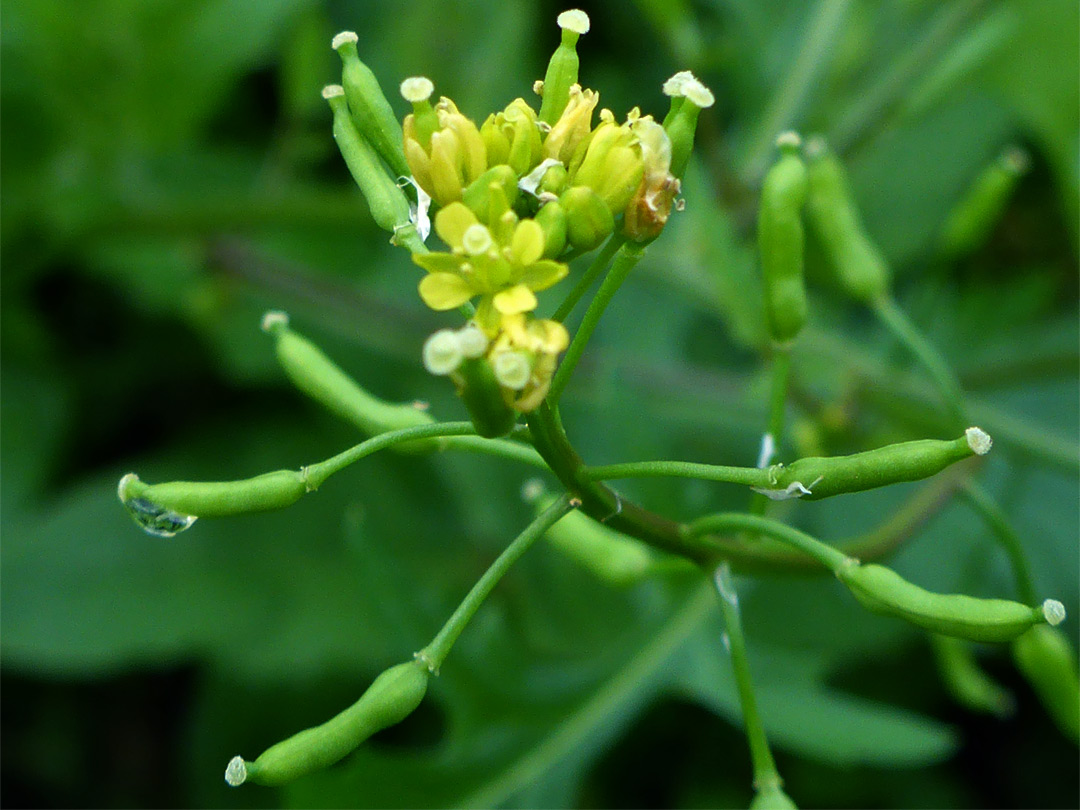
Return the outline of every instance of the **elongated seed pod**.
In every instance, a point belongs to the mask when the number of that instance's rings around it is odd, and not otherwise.
[[[561,13],[556,20],[561,30],[561,40],[550,60],[545,74],[541,108],[538,116],[540,120],[553,126],[559,119],[568,104],[570,87],[578,82],[579,58],[575,48],[578,38],[589,31],[590,23],[587,13],[579,10],[569,10]]]
[[[814,500],[841,494],[857,492],[902,482],[921,480],[939,472],[949,465],[975,454],[982,455],[990,450],[991,438],[981,429],[973,427],[968,429],[963,436],[951,441],[935,440],[921,440],[899,443],[847,456],[803,458],[780,470],[777,476],[776,491],[799,490],[803,500]]]
[[[812,139],[807,146],[809,188],[807,206],[809,221],[821,244],[841,288],[855,299],[868,303],[874,302],[887,294],[889,286],[889,269],[884,257],[867,233],[861,219],[842,164],[820,139]]]
[[[956,258],[971,252],[982,244],[1000,217],[1019,179],[1025,172],[1029,162],[1025,152],[1014,147],[1007,150],[980,174],[946,219],[940,238],[940,251],[947,258]]]
[[[409,204],[403,191],[389,175],[371,146],[358,132],[349,115],[342,88],[337,85],[329,85],[323,89],[323,95],[329,103],[334,114],[333,133],[336,142],[350,172],[367,201],[372,217],[379,227],[392,232],[411,224]]]
[[[517,414],[509,404],[495,375],[491,364],[486,357],[465,359],[455,373],[455,379],[458,383],[458,393],[466,407],[478,435],[488,438],[493,438],[503,436],[510,432],[517,420]]]
[[[1050,610],[1047,606],[1033,607],[1009,600],[976,598],[960,594],[939,594],[928,591],[908,581],[892,570],[876,564],[862,565],[852,559],[836,570],[837,576],[866,608],[875,613],[901,618],[920,627],[942,635],[982,642],[1009,642],[1036,625],[1048,621]]]
[[[1001,717],[1011,714],[1015,705],[1012,696],[980,667],[975,657],[972,645],[961,639],[932,633],[930,637],[941,679],[949,693],[959,704],[973,711],[987,713]]]
[[[226,772],[226,781],[234,787],[247,781],[266,786],[282,785],[309,774],[329,767],[353,751],[373,734],[401,721],[415,710],[425,696],[430,674],[426,664],[417,660],[397,665],[381,673],[356,703],[321,725],[304,730],[269,748],[251,763],[238,757],[231,762]]]
[[[186,515],[201,517],[216,517],[279,509],[293,504],[305,494],[307,486],[302,472],[294,470],[280,470],[247,479],[219,482],[192,482],[176,481],[152,485],[144,483],[134,474],[128,474],[121,481],[118,492],[122,501],[126,503],[134,498]]]
[[[354,424],[365,434],[374,435],[394,430],[434,423],[434,418],[414,405],[389,403],[375,397],[362,388],[311,342],[289,328],[287,314],[271,311],[263,318],[263,329],[273,336],[278,360],[286,374],[300,390],[340,417]],[[441,445],[438,439],[422,439],[393,446],[404,452],[425,452],[436,449]]]
[[[647,547],[637,541],[607,527],[581,512],[576,511],[568,514],[546,532],[546,537],[551,546],[599,579],[619,588],[632,586],[646,578],[653,567],[654,557]],[[537,515],[541,514],[556,500],[556,496],[550,495],[538,498],[535,504]]]
[[[337,51],[343,63],[342,82],[352,120],[356,128],[372,145],[376,151],[396,175],[408,177],[411,173],[404,157],[402,128],[374,73],[359,58],[357,47],[358,38],[355,32],[343,31],[335,36],[332,42],[333,49]]]
[[[803,268],[804,236],[801,214],[806,198],[808,185],[806,168],[799,155],[801,142],[797,134],[789,131],[776,140],[782,155],[768,172],[763,183],[758,221],[758,242],[764,285],[766,320],[771,338],[777,343],[787,344],[797,336],[807,320],[807,305]]]
[[[1076,743],[1080,737],[1080,679],[1078,675],[1076,655],[1066,635],[1055,627],[1041,625],[1033,628],[1013,642],[1012,653],[1018,668],[1033,688],[1043,705],[1064,734]]]

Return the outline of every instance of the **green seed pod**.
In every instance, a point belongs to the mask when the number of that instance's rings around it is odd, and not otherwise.
[[[465,359],[454,373],[453,377],[458,385],[458,394],[465,405],[478,434],[486,438],[493,438],[503,436],[510,432],[517,420],[517,414],[509,403],[490,363],[486,357]]]
[[[1080,679],[1078,675],[1076,655],[1067,637],[1058,628],[1039,624],[1013,642],[1012,653],[1018,668],[1033,688],[1040,700],[1062,732],[1076,743],[1080,737]]]
[[[573,186],[565,191],[558,200],[567,215],[567,239],[574,248],[583,251],[589,251],[600,245],[614,230],[614,218],[610,209],[605,203],[592,189],[582,186]]]
[[[889,268],[880,251],[867,234],[860,217],[842,164],[820,139],[814,139],[807,144],[809,190],[807,208],[810,223],[820,242],[841,288],[848,294],[859,301],[871,303],[886,296],[889,286]]]
[[[338,85],[329,85],[323,89],[323,95],[329,103],[334,113],[333,133],[336,142],[354,179],[363,193],[376,224],[383,229],[394,232],[411,224],[409,202],[403,191],[390,176],[367,141],[359,133],[350,118],[342,87]]]
[[[947,217],[940,238],[940,251],[946,258],[953,259],[968,254],[984,243],[991,230],[1000,217],[1019,179],[1026,172],[1029,162],[1026,153],[1018,148],[1013,147],[1007,150],[979,175],[965,195]]]
[[[958,703],[973,711],[1005,717],[1011,714],[1015,708],[1012,696],[980,668],[971,645],[963,640],[933,633],[930,637],[939,673],[943,683],[950,694]]]
[[[315,345],[289,328],[287,315],[279,312],[269,312],[263,317],[262,329],[273,336],[278,359],[287,376],[303,392],[342,418],[354,424],[364,433],[374,435],[394,430],[434,423],[434,418],[414,405],[388,403],[373,396],[364,390],[335,364]],[[427,452],[441,447],[438,439],[422,439],[393,446],[404,452]]]
[[[561,13],[556,20],[561,30],[561,41],[550,59],[543,84],[542,103],[538,119],[550,125],[555,125],[568,104],[570,87],[578,82],[579,58],[575,48],[578,38],[589,31],[590,23],[587,13],[579,10],[569,10]]]
[[[580,512],[576,511],[565,516],[545,533],[550,544],[566,557],[579,565],[597,578],[619,588],[629,587],[645,579],[654,567],[654,556],[642,543],[613,530]],[[538,516],[542,513],[557,499],[555,495],[541,495],[533,501]]]
[[[662,124],[670,139],[672,151],[671,156],[670,173],[677,178],[681,178],[685,172],[693,146],[699,114],[701,110],[712,106],[716,102],[712,92],[688,71],[682,71],[669,79],[663,86],[663,92],[671,98],[671,107]]]
[[[490,210],[491,188],[493,184],[501,188],[505,199],[505,204],[500,199],[500,207],[505,209],[506,205],[513,206],[519,195],[516,175],[509,165],[503,165],[494,166],[487,170],[463,190],[462,200],[473,212],[482,223],[490,222]]]
[[[850,558],[836,570],[836,575],[868,610],[878,614],[902,618],[913,624],[939,634],[979,642],[1010,642],[1037,624],[1047,622],[1059,604],[1049,600],[1040,607],[1031,607],[1018,602],[996,599],[982,599],[959,594],[938,594],[927,591],[906,580],[891,569],[876,564],[860,565],[857,560]]]
[[[375,75],[359,58],[357,48],[358,37],[354,32],[344,31],[335,36],[332,41],[332,48],[338,52],[343,64],[342,83],[354,125],[397,176],[407,176],[411,174],[404,155],[402,128]]]
[[[988,434],[975,426],[966,430],[965,435],[951,441],[933,440],[919,440],[899,443],[847,456],[803,458],[786,467],[774,467],[776,483],[775,488],[757,490],[775,499],[799,497],[809,501],[837,495],[862,491],[902,482],[921,480],[939,472],[948,466],[972,455],[985,455],[993,444]]]
[[[771,337],[776,343],[787,344],[794,339],[806,323],[807,305],[803,269],[804,238],[801,213],[807,194],[807,171],[799,155],[801,141],[796,133],[788,132],[776,140],[782,156],[767,173],[763,183],[758,221],[758,240],[764,284],[766,319]]]
[[[544,249],[542,257],[548,259],[556,259],[562,252],[567,243],[568,229],[568,217],[561,204],[555,199],[542,206],[535,216],[535,220],[540,226],[544,234]]]
[[[216,517],[279,509],[293,504],[308,491],[304,474],[295,470],[279,470],[248,479],[222,482],[188,482],[178,481],[152,485],[144,483],[133,473],[126,474],[121,480],[118,491],[121,501],[127,505],[133,499],[138,499],[181,514],[203,517]]]
[[[376,732],[400,722],[415,710],[426,694],[430,673],[426,664],[418,659],[394,666],[380,674],[358,701],[333,718],[318,726],[304,730],[269,748],[251,763],[237,756],[229,764],[225,777],[228,784],[235,787],[247,781],[264,786],[278,786],[331,766],[350,753]]]

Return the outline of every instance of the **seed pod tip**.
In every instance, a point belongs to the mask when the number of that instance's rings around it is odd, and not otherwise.
[[[273,334],[280,328],[287,328],[289,324],[289,315],[283,311],[275,310],[271,310],[264,313],[261,323],[261,330],[265,332]]]
[[[235,756],[229,762],[225,771],[225,782],[232,787],[237,787],[241,785],[246,781],[247,775],[246,763],[241,756]]]
[[[828,149],[828,144],[824,137],[819,135],[813,135],[806,140],[804,151],[807,157],[811,159],[816,159],[824,155]]]
[[[333,37],[331,44],[332,47],[335,51],[344,45],[349,44],[354,44],[358,42],[358,35],[352,31],[342,31]]]
[[[973,427],[968,428],[965,432],[966,439],[971,450],[977,455],[986,455],[990,450],[992,446],[992,439],[989,434],[978,427]]]
[[[699,108],[703,109],[711,107],[715,102],[714,94],[704,84],[694,77],[682,83],[682,94],[686,99]]]
[[[775,144],[777,148],[784,149],[799,149],[802,144],[802,139],[797,132],[791,130],[781,133],[776,139]]]
[[[119,481],[117,493],[121,502],[125,502],[128,498],[127,493],[128,488],[131,484],[140,481],[139,477],[134,473],[127,473]]]
[[[1059,601],[1052,599],[1046,599],[1042,605],[1042,611],[1048,624],[1052,626],[1056,626],[1063,622],[1066,616],[1066,612],[1063,604]]]

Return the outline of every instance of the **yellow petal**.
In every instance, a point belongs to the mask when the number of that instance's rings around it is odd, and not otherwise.
[[[511,315],[534,310],[539,303],[532,291],[525,284],[520,284],[494,295],[493,304],[496,310],[505,315]]]
[[[441,209],[435,217],[435,229],[440,238],[453,249],[461,250],[463,235],[467,229],[479,221],[467,206],[459,202],[454,202]]]
[[[550,287],[565,277],[568,273],[568,265],[551,260],[542,260],[530,264],[525,270],[520,282],[534,291],[541,291]]]
[[[423,278],[419,285],[419,294],[427,306],[437,311],[442,311],[455,308],[467,302],[475,294],[470,285],[460,276],[453,273],[443,272],[434,272]]]
[[[569,334],[562,324],[553,320],[544,319],[535,321],[531,324],[532,330],[536,335],[539,349],[546,354],[556,355],[565,350],[569,344]]]
[[[417,253],[411,255],[414,263],[431,273],[439,272],[450,273],[458,273],[461,267],[467,260],[463,257],[443,252],[433,252],[424,254]]]
[[[511,257],[514,262],[523,266],[531,265],[540,259],[544,248],[544,234],[540,225],[534,219],[526,219],[519,222],[514,230],[511,245]]]

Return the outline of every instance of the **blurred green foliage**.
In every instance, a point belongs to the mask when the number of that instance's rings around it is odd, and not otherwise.
[[[425,310],[415,294],[416,268],[376,230],[335,151],[319,89],[340,70],[328,40],[342,27],[360,31],[360,50],[395,100],[400,78],[424,73],[474,118],[529,92],[556,40],[555,5],[506,0],[423,3],[381,0],[9,0],[2,25],[2,512],[3,803],[12,806],[746,806],[751,796],[749,764],[713,594],[679,577],[613,592],[541,546],[512,572],[462,638],[421,711],[332,770],[279,791],[227,789],[220,775],[232,754],[251,754],[349,704],[377,672],[423,646],[496,553],[529,519],[517,491],[531,471],[489,458],[373,456],[285,513],[205,522],[171,541],[141,535],[113,497],[117,479],[132,468],[149,480],[241,477],[325,458],[358,438],[288,388],[257,321],[265,308],[281,308],[374,392],[392,399],[428,399],[438,417],[463,419],[460,403],[417,362],[423,337],[450,320]],[[896,267],[899,298],[959,371],[974,419],[998,441],[982,476],[1022,534],[1040,594],[1064,601],[1074,644],[1078,625],[1077,384],[1078,10],[1071,0],[854,2],[847,0],[610,0],[587,5],[594,29],[581,43],[583,80],[615,111],[665,112],[659,84],[677,69],[691,68],[717,92],[685,190],[686,205],[614,303],[568,392],[564,414],[573,441],[596,463],[663,457],[750,464],[765,418],[760,293],[751,234],[757,183],[775,125],[828,135],[847,159],[868,226]],[[1077,806],[1077,751],[1051,725],[1000,649],[985,649],[985,665],[1016,692],[1020,710],[1007,722],[971,716],[948,703],[921,633],[860,611],[833,580],[746,581],[745,620],[763,714],[791,794],[805,806]],[[831,454],[940,432],[946,421],[931,387],[874,323],[821,282],[811,255],[811,325],[795,357],[801,436]],[[955,503],[932,520],[895,555],[895,567],[927,588],[1009,596],[1006,559],[968,509]],[[1009,141],[1025,145],[1034,163],[985,248],[953,266],[935,261],[936,229],[977,172]],[[787,518],[828,540],[868,528],[907,488],[792,506]],[[735,488],[680,481],[630,481],[625,492],[678,518],[746,504]]]

